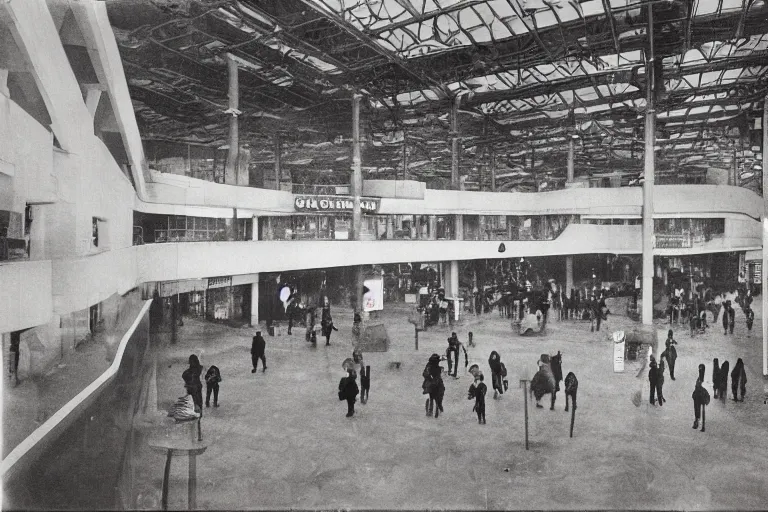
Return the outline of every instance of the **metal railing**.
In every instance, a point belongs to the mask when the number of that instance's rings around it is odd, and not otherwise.
[[[680,234],[655,234],[655,248],[691,248],[693,245],[693,238],[690,233],[684,233]]]
[[[220,230],[203,230],[181,229],[160,229],[154,231],[154,237],[155,243],[174,242],[218,241],[223,241],[227,240],[227,235],[226,231]]]

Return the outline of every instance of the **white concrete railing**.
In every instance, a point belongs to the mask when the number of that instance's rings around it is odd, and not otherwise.
[[[141,309],[137,317],[122,338],[119,344],[113,361],[109,368],[95,380],[57,411],[10,452],[0,463],[0,478],[5,478],[14,467],[31,451],[44,442],[52,442],[74,418],[70,415],[75,411],[92,402],[106,385],[112,381],[120,368],[127,344],[144,316],[147,314],[152,301],[148,300]]]

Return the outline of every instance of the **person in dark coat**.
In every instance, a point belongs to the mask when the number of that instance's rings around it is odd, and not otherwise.
[[[705,365],[703,364],[699,364],[698,369],[699,374],[698,379],[704,382],[705,372]]]
[[[502,364],[498,352],[492,351],[488,361],[492,376],[492,387],[494,390],[494,399],[497,399],[499,395],[504,393],[503,382],[503,375]]]
[[[205,375],[206,387],[206,407],[210,407],[210,399],[212,392],[214,397],[214,407],[218,407],[219,384],[222,380],[219,369],[214,365],[209,368]]]
[[[424,381],[422,387],[424,393],[429,395],[425,404],[426,416],[432,416],[434,404],[434,418],[439,417],[439,412],[443,412],[442,401],[444,396],[445,388],[442,378],[442,373],[445,369],[439,364],[442,358],[437,354],[432,354],[423,372]]]
[[[713,362],[712,378],[713,386],[713,396],[716,400],[719,396],[719,391],[720,375],[721,369],[719,363],[719,359],[714,357]]]
[[[550,364],[555,379],[556,385],[555,391],[560,391],[560,387],[559,382],[563,380],[562,365],[562,356],[559,350],[556,355],[550,358]]]
[[[339,396],[340,400],[347,400],[348,410],[346,417],[352,417],[355,411],[354,406],[359,390],[356,380],[357,375],[354,369],[349,369],[347,376],[342,378],[339,384]]]
[[[729,334],[733,334],[733,332],[735,324],[735,310],[729,300],[728,305],[728,324]]]
[[[251,357],[252,355],[252,367],[253,365],[252,373],[255,373],[257,370],[258,360],[261,359],[263,366],[263,372],[267,370],[265,355],[265,347],[266,343],[264,338],[262,336],[260,331],[258,331],[252,340]]]
[[[673,346],[677,344],[673,337],[673,330],[668,330],[668,336],[665,342],[665,351],[661,354],[660,358],[666,358],[669,368],[669,372],[671,380],[675,380],[674,372],[677,355],[676,348]]]
[[[648,378],[650,386],[650,404],[653,405],[656,403],[655,396],[657,390],[658,384],[658,368],[655,359],[651,356],[649,373],[648,374]]]
[[[731,387],[734,401],[744,401],[744,397],[746,392],[746,384],[747,378],[744,366],[743,360],[739,357],[731,374]],[[738,394],[739,390],[741,394],[741,399],[738,398]]]
[[[202,410],[203,405],[202,394],[202,385],[201,376],[203,368],[196,354],[190,355],[188,360],[189,364],[189,368],[182,373],[182,378],[189,393],[193,398],[195,405]]]
[[[657,383],[656,387],[657,391],[656,395],[660,406],[662,407],[666,400],[663,395],[664,375],[665,365],[663,359],[660,359],[658,363],[657,379]]]
[[[723,307],[722,319],[722,323],[724,330],[724,334],[728,335],[728,329],[730,313],[729,314],[730,305],[730,301],[725,301],[725,303]]]
[[[326,339],[326,346],[330,346],[330,340],[332,331],[338,331],[338,330],[333,323],[332,317],[328,316],[327,319],[322,319],[322,334]]]
[[[475,405],[473,410],[477,415],[479,424],[486,424],[485,409],[485,396],[487,392],[487,387],[484,383],[484,377],[482,373],[478,373],[474,382],[470,387],[468,395],[468,399],[475,398]]]
[[[727,398],[727,392],[729,372],[729,363],[727,360],[722,363],[718,376],[718,396],[724,403]]]
[[[754,318],[754,311],[748,306],[746,306],[743,310],[745,315],[746,321],[746,325],[748,330],[748,334],[751,334],[752,326],[753,328]]]
[[[459,363],[459,353],[460,349],[464,351],[465,357],[465,369],[468,365],[468,355],[466,349],[457,336],[456,332],[453,332],[451,336],[447,339],[448,345],[446,352],[446,357],[448,361],[448,374],[450,375],[453,368],[453,376],[457,379],[457,375]],[[453,365],[451,360],[453,355],[454,360]]]
[[[702,416],[702,409],[709,404],[710,398],[709,394],[703,386],[703,381],[700,379],[696,381],[695,389],[692,394],[692,398],[694,402],[695,421],[692,428],[697,429],[699,424],[699,420]],[[705,432],[705,426],[703,422],[701,431]]]
[[[531,380],[531,392],[536,400],[536,408],[543,408],[540,401],[544,394],[550,393],[552,397],[550,410],[554,410],[555,394],[555,389],[556,385],[554,376],[549,363],[538,361],[539,369]]]

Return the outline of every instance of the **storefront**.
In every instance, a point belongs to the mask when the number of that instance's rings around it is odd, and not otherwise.
[[[209,278],[158,283],[156,289],[162,298],[166,308],[172,308],[174,300],[178,300],[180,314],[192,316],[217,321],[239,321],[250,322],[251,308],[251,286],[256,285],[257,279],[256,275],[244,275],[213,277]]]

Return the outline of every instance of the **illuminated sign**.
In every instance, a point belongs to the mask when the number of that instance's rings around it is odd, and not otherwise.
[[[352,212],[354,205],[354,201],[352,197],[344,196],[295,196],[294,205],[297,211],[345,212]],[[379,207],[379,199],[361,198],[360,200],[361,212],[376,213]]]

